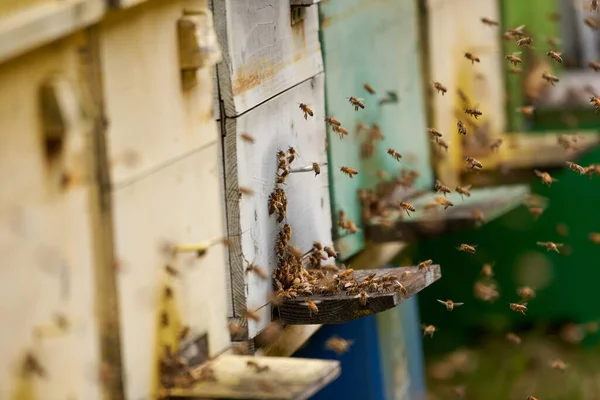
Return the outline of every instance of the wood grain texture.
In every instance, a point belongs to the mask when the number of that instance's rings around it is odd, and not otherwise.
[[[329,131],[329,152],[331,176],[331,192],[334,216],[341,210],[360,227],[361,209],[356,194],[358,188],[373,188],[379,180],[377,171],[382,171],[393,177],[399,175],[399,168],[417,169],[421,175],[416,184],[416,188],[430,188],[433,183],[430,163],[430,152],[425,123],[418,45],[416,1],[405,1],[330,0],[319,5],[322,28],[322,36],[326,74],[326,112],[340,121],[350,133],[342,142],[336,133]],[[375,154],[367,159],[360,159],[361,147],[366,137],[366,133],[356,136],[355,128],[359,121],[371,126],[374,122],[380,126],[384,140],[375,142]],[[336,229],[336,241],[343,260],[355,254],[364,247],[364,232],[342,238],[342,232]],[[386,91],[394,91],[400,98],[399,102],[380,105],[378,101],[386,95]],[[353,180],[339,174],[341,165],[357,169],[360,173]],[[365,109],[354,110],[347,100],[349,96],[364,98]],[[399,163],[385,152],[392,147],[404,156]],[[362,87],[367,82],[378,92],[372,96]]]
[[[504,84],[503,67],[509,63],[503,57],[500,28],[487,26],[481,22],[479,18],[486,17],[499,22],[500,17],[497,0],[428,0],[429,54],[429,77],[430,99],[433,103],[433,128],[441,131],[449,145],[448,153],[436,151],[436,174],[442,182],[453,187],[460,183],[459,176],[464,157],[468,155],[479,158],[481,154],[466,153],[466,149],[481,145],[484,150],[489,154],[489,147],[485,145],[486,141],[493,139],[504,133],[506,128],[505,88]],[[468,98],[471,104],[481,110],[483,114],[477,121],[478,131],[468,125],[468,133],[466,138],[457,133],[457,120],[471,122],[464,113],[465,106],[457,92],[460,88]],[[443,96],[435,92],[432,87],[433,80],[447,86],[448,92]],[[473,64],[463,56],[465,52],[471,52],[480,58],[481,62]],[[514,113],[515,106],[509,112]]]
[[[223,60],[218,66],[218,73],[221,100],[223,100],[226,116],[234,117],[247,111],[288,89],[322,72],[323,68],[319,38],[318,7],[307,7],[304,11],[304,19],[291,25],[291,10],[289,2],[274,0],[226,0],[214,1],[213,9],[217,34],[223,53]]]
[[[107,3],[103,0],[67,0],[58,2],[45,0],[11,0],[1,2],[0,7],[0,62],[13,58],[35,48],[66,36],[73,33],[79,29],[97,22],[104,15]]]
[[[200,127],[213,125],[213,97],[210,91],[212,87],[213,69],[208,67],[197,71],[198,86],[188,91],[182,91],[177,48],[177,35],[173,34],[177,21],[183,14],[186,2],[161,0],[148,2],[134,8],[120,11],[102,22],[101,56],[104,75],[104,86],[105,100],[108,117],[108,138],[113,184],[119,187],[128,184],[145,176],[200,147],[212,144],[216,138],[214,133]]]
[[[370,293],[366,306],[361,305],[359,299],[355,296],[344,293],[330,296],[319,296],[301,297],[291,300],[284,300],[279,307],[279,313],[281,321],[287,324],[335,324],[347,322],[355,319],[385,311],[396,306],[406,299],[416,294],[442,277],[439,265],[432,265],[421,270],[416,267],[404,267],[391,269],[363,270],[354,272],[356,281],[372,273],[376,273],[376,276],[394,276],[407,290],[406,294],[397,292],[377,293]],[[318,313],[311,312],[306,303],[308,299],[318,304]],[[401,276],[407,271],[411,272],[408,277]]]
[[[454,192],[446,196],[454,205],[445,210],[441,206],[431,211],[424,210],[425,205],[433,202],[434,198],[442,194],[432,193],[422,195],[410,202],[417,210],[408,217],[404,212],[393,212],[386,220],[391,222],[393,226],[381,222],[381,217],[373,218],[367,228],[368,238],[374,242],[403,241],[413,241],[465,229],[470,229],[483,225],[480,221],[473,216],[473,211],[477,210],[483,212],[487,223],[501,216],[519,206],[530,192],[528,185],[512,185],[488,188],[472,189],[470,197],[461,198],[459,194]]]
[[[275,215],[269,216],[267,202],[268,197],[275,187],[278,150],[287,151],[289,146],[294,146],[299,156],[290,166],[295,168],[327,160],[325,148],[325,128],[323,118],[323,92],[324,76],[320,74],[237,118],[227,118],[225,125],[224,152],[227,205],[228,233],[232,240],[229,252],[234,311],[237,318],[247,310],[260,310],[261,322],[249,321],[249,338],[254,337],[270,320],[270,307],[265,307],[272,289],[271,279],[263,280],[253,274],[244,272],[249,262],[264,269],[270,277],[276,264],[275,241],[282,224],[277,224]],[[291,173],[283,186],[288,200],[286,223],[292,227],[292,244],[304,251],[311,249],[313,241],[318,241],[326,245],[331,245],[331,223],[327,168],[323,167],[319,176],[311,172]],[[315,116],[306,120],[298,106],[301,101],[311,105]],[[251,188],[254,192],[253,196],[240,196],[239,187]],[[249,143],[240,138],[240,133],[248,133],[254,137],[256,143]]]
[[[98,378],[101,362],[100,344],[101,328],[98,317],[96,275],[105,265],[97,264],[99,249],[94,246],[98,231],[95,222],[99,217],[92,142],[92,123],[76,110],[67,117],[68,125],[61,148],[48,156],[42,131],[38,93],[40,86],[51,78],[59,79],[66,84],[77,105],[81,68],[77,50],[85,41],[78,35],[68,37],[0,65],[0,188],[0,278],[3,283],[0,299],[0,314],[4,327],[0,342],[0,399],[24,399],[31,398],[62,399],[70,397],[98,400],[104,397],[101,383]],[[45,377],[21,374],[27,352],[35,356],[45,373]],[[63,179],[65,173],[72,177],[66,184]]]
[[[190,388],[178,388],[165,391],[164,395],[176,398],[201,398],[236,399],[261,399],[294,400],[307,399],[340,375],[340,363],[336,360],[321,360],[297,358],[267,357],[237,356],[226,355],[220,357],[210,364],[217,378],[217,382],[201,382]],[[255,362],[259,365],[269,367],[266,371],[258,373],[246,364],[250,361]]]

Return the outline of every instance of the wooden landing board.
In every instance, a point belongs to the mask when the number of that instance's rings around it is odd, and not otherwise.
[[[369,293],[369,297],[365,306],[361,305],[359,298],[344,293],[328,296],[319,295],[307,297],[300,297],[296,299],[283,301],[279,308],[279,314],[281,321],[287,324],[335,324],[342,323],[388,310],[396,306],[408,298],[416,294],[442,277],[439,265],[432,265],[421,270],[416,267],[405,267],[389,269],[359,270],[354,272],[355,280],[359,281],[371,273],[377,273],[376,277],[383,276],[394,276],[407,290],[406,294],[398,292],[376,293]],[[307,299],[313,301],[317,304],[319,311],[315,313],[310,311],[306,304]],[[410,272],[408,276],[403,275],[406,271]]]
[[[297,358],[239,356],[226,355],[220,357],[210,365],[217,377],[217,382],[200,382],[189,388],[175,388],[166,390],[162,395],[173,398],[245,399],[261,399],[296,400],[308,398],[339,376],[340,372],[340,362],[333,360],[321,360]],[[255,369],[247,365],[248,361],[252,361],[261,366],[267,366],[268,370],[257,373]]]
[[[473,211],[478,210],[484,213],[486,223],[510,211],[522,203],[529,191],[529,185],[511,185],[490,188],[474,189],[470,190],[471,196],[461,199],[460,194],[454,192],[447,195],[447,199],[455,205],[445,210],[439,206],[435,209],[430,211],[425,210],[425,206],[434,201],[434,197],[441,196],[441,193],[429,193],[418,197],[410,202],[417,210],[408,217],[405,212],[394,211],[394,213],[385,219],[393,224],[386,223],[380,218],[372,218],[367,227],[367,234],[369,239],[375,242],[402,241],[411,241],[434,236],[449,232],[477,227],[483,223],[473,216]]]

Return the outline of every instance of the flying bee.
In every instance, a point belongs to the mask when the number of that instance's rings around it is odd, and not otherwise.
[[[364,109],[365,107],[363,102],[361,101],[364,99],[361,99],[353,97],[349,97],[348,99],[350,103],[351,103],[355,110],[356,111],[358,111],[359,108]]]
[[[591,96],[589,102],[594,106],[595,112],[598,112],[600,109],[600,98],[596,96]]]
[[[424,331],[423,337],[427,336],[428,334],[432,339],[434,332],[435,332],[439,330],[439,329],[432,325],[426,325],[422,324],[421,327]]]
[[[307,105],[303,103],[299,103],[299,108],[303,111],[305,120],[307,120],[309,114],[312,117],[314,115],[312,109]]]
[[[249,310],[244,313],[244,318],[246,318],[248,320],[252,320],[256,322],[260,322],[260,315],[255,311],[251,311]]]
[[[559,359],[558,359],[551,361],[550,366],[554,369],[556,369],[561,371],[565,371],[567,368],[567,364],[563,361]]]
[[[493,277],[494,276],[492,264],[484,264],[482,267],[481,274],[489,278]]]
[[[458,133],[462,135],[466,135],[467,134],[467,130],[465,124],[461,121],[459,120],[457,123],[457,127]]]
[[[525,26],[526,25],[521,25],[521,26],[514,28],[508,30],[507,33],[508,34],[515,37],[522,37],[525,35],[523,30]]]
[[[521,54],[521,52],[516,52],[505,56],[506,61],[507,60],[515,66],[515,67],[522,63],[522,59],[519,57],[517,56]]]
[[[596,61],[591,61],[588,63],[588,67],[592,69],[596,72],[599,72],[600,70],[600,62]]]
[[[338,120],[333,117],[329,116],[325,118],[325,122],[330,125],[333,126],[340,126],[341,124]]]
[[[442,94],[443,95],[447,92],[447,88],[442,84],[439,82],[433,82],[433,86],[437,91],[437,92]]]
[[[472,194],[468,191],[471,187],[471,185],[470,185],[462,187],[461,186],[457,186],[455,190],[455,191],[460,194],[462,199],[464,200],[464,196],[470,197],[471,195]]]
[[[528,47],[533,44],[533,39],[530,37],[522,37],[516,41],[517,46],[522,47]]]
[[[241,335],[245,330],[244,326],[243,328],[239,323],[234,322],[230,322],[228,325],[228,329],[231,335],[234,336]]]
[[[577,164],[572,162],[566,161],[568,168],[575,172],[576,172],[580,175],[582,175],[586,174],[586,169],[580,165]]]
[[[553,86],[555,86],[555,83],[559,82],[559,78],[557,76],[544,72],[541,77]]]
[[[255,141],[254,137],[247,133],[241,133],[240,136],[240,138],[246,142],[251,144],[255,143]]]
[[[480,59],[473,54],[469,52],[465,52],[464,54],[465,58],[466,58],[472,62],[473,65],[476,62],[480,63]]]
[[[540,171],[536,169],[534,169],[534,173],[539,177],[540,177],[543,183],[549,187],[550,187],[553,182],[558,181],[557,179],[552,177],[549,173]]]
[[[589,17],[584,19],[584,23],[589,27],[594,30],[596,30],[600,29],[600,25],[598,21],[595,19],[591,17]]]
[[[265,271],[261,268],[251,263],[249,263],[246,269],[246,272],[251,272],[258,276],[260,279],[265,280],[267,279],[267,275]]]
[[[238,189],[240,193],[240,195],[251,196],[255,193],[254,192],[252,189],[245,187],[239,187]]]
[[[507,332],[506,338],[508,341],[514,344],[519,345],[521,342],[521,338],[517,335],[515,333],[509,332],[508,334]]]
[[[434,190],[437,192],[441,192],[446,198],[446,194],[452,192],[450,188],[449,187],[442,184],[441,181],[437,180],[436,181],[434,185]]]
[[[449,145],[446,141],[441,138],[439,138],[436,140],[436,144],[441,148],[445,149],[446,153],[448,151]]]
[[[471,168],[472,169],[476,169],[474,168],[480,169],[484,168],[483,167],[482,163],[478,160],[471,157],[467,157],[466,156],[465,161],[470,164]]]
[[[332,130],[337,133],[339,134],[340,139],[343,139],[343,136],[348,135],[348,131],[344,128],[340,126],[334,125],[332,125]]]
[[[461,244],[457,247],[457,250],[465,252],[472,254],[475,254],[477,245],[472,245],[464,244],[465,243]]]
[[[535,220],[536,220],[540,217],[544,210],[544,208],[542,207],[531,206],[528,208],[530,213],[531,213]]]
[[[441,137],[442,137],[442,133],[437,130],[433,128],[428,128],[428,132],[432,137],[432,138],[436,140]]]
[[[456,303],[451,300],[443,301],[438,299],[437,301],[440,303],[445,305],[448,311],[452,311],[454,308],[465,304],[463,303]]]
[[[491,26],[498,26],[499,24],[500,23],[496,21],[486,17],[482,17],[481,19],[480,17],[481,22],[486,25]]]
[[[451,201],[444,197],[438,196],[437,195],[434,199],[436,203],[444,207],[444,211],[445,210],[449,207],[454,206],[454,205]]]
[[[419,270],[423,269],[431,265],[432,265],[433,261],[432,259],[428,259],[428,260],[423,261],[419,263],[417,267],[418,267]]]
[[[503,142],[503,140],[502,138],[498,138],[490,144],[490,147],[491,151],[495,151],[499,149],[499,148]]]
[[[553,60],[553,62],[555,61],[559,63],[562,63],[563,61],[561,54],[563,54],[555,51],[550,50],[545,54]]]
[[[517,112],[519,112],[524,115],[529,117],[533,115],[535,108],[534,106],[524,106],[516,109]]]
[[[313,162],[312,164],[312,168],[315,173],[315,176],[319,175],[321,171],[320,168],[320,166],[318,162]]]
[[[328,339],[326,343],[326,349],[334,351],[335,353],[339,355],[343,354],[348,351],[350,347],[353,343],[353,341],[347,340],[337,337],[333,337]]]
[[[517,290],[517,295],[521,297],[522,302],[525,302],[532,299],[536,297],[536,293],[535,290],[527,286],[522,286],[524,287],[519,287]]]
[[[548,253],[550,251],[556,251],[554,252],[559,253],[561,252],[557,249],[564,246],[562,243],[556,243],[548,241],[549,242],[542,242],[538,241],[537,244],[537,245],[541,246],[546,247]]]
[[[358,174],[358,171],[352,168],[344,166],[343,165],[340,169],[340,171],[351,178],[353,178],[353,176]]]
[[[406,202],[400,202],[399,201],[398,206],[400,209],[405,211],[409,218],[410,216],[409,210],[410,212],[414,212],[416,211],[414,207],[410,204]]]
[[[400,160],[402,157],[402,155],[398,152],[395,150],[391,148],[390,147],[387,151],[387,154],[391,155],[395,160],[400,161]]]
[[[363,86],[366,91],[370,94],[372,95],[376,94],[376,92],[375,90],[370,84],[366,83]]]
[[[593,232],[589,234],[588,237],[591,242],[595,244],[600,244],[600,233],[596,232]]]
[[[363,290],[354,298],[359,298],[359,303],[360,301],[361,306],[365,307],[367,305],[368,299],[369,298],[368,293],[364,290]]]
[[[549,36],[546,38],[547,43],[552,47],[556,48],[557,47],[561,44],[561,41],[553,37]]]
[[[471,215],[474,221],[478,224],[484,224],[486,223],[486,219],[485,215],[481,210],[475,209],[473,211],[472,209]]]
[[[514,303],[509,303],[509,305],[510,309],[517,312],[523,314],[521,315],[526,315],[525,312],[527,311],[527,307],[526,304]]]
[[[320,311],[319,310],[316,304],[318,302],[316,301],[308,300],[304,303],[302,303],[308,307],[310,315],[312,316],[312,313],[316,314]]]
[[[475,119],[479,119],[477,118],[482,115],[482,112],[474,108],[466,108],[464,112],[465,112],[465,114],[469,115],[475,118]]]

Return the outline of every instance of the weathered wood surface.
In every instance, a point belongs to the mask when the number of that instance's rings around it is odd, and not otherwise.
[[[0,279],[3,284],[0,314],[3,326],[0,341],[0,399],[65,399],[69,397],[94,400],[103,398],[102,382],[98,379],[101,366],[100,343],[102,335],[97,302],[102,300],[102,288],[97,286],[99,274],[110,273],[100,256],[101,248],[97,247],[99,208],[93,163],[95,158],[92,145],[92,123],[77,110],[81,62],[77,51],[83,38],[70,36],[0,66],[0,198]],[[60,79],[66,86],[64,94],[70,106],[66,121],[68,125],[62,144],[56,151],[47,153],[40,115],[39,88],[51,78]],[[37,360],[44,376],[31,372],[22,374],[28,352]],[[71,179],[63,179],[66,173]]]
[[[504,79],[502,71],[506,62],[501,48],[499,27],[491,27],[481,23],[480,18],[486,17],[499,22],[500,16],[496,0],[428,0],[428,41],[429,73],[428,79],[430,90],[429,97],[433,103],[433,116],[432,127],[443,133],[443,139],[450,144],[447,153],[436,148],[435,154],[436,166],[436,174],[442,182],[450,186],[456,186],[459,182],[460,169],[465,156],[479,157],[473,154],[467,154],[466,149],[480,145],[489,153],[489,147],[485,145],[504,132],[506,116]],[[459,88],[468,98],[471,106],[476,106],[484,114],[476,121],[464,114],[465,105],[458,94]],[[460,118],[464,123],[476,122],[478,129],[468,124],[466,138],[457,133],[457,122]],[[435,91],[432,86],[434,81],[440,82],[447,87],[448,92],[443,96]],[[463,54],[468,51],[480,58],[481,62],[472,64]]]
[[[219,244],[212,246],[202,258],[193,253],[182,253],[172,256],[165,250],[167,245],[194,244],[225,237],[219,157],[220,146],[216,124],[212,117],[212,68],[198,70],[199,85],[184,93],[181,88],[175,28],[186,3],[179,1],[151,1],[130,9],[119,11],[101,25],[100,51],[108,132],[107,136],[112,181],[116,259],[120,268],[118,275],[123,349],[124,378],[126,382],[127,399],[153,398],[158,388],[158,357],[163,354],[165,345],[174,346],[183,327],[189,327],[191,337],[207,333],[210,357],[229,346],[226,318],[226,283],[225,268],[226,250]],[[137,163],[127,163],[131,151],[136,154]]]
[[[446,196],[454,205],[444,210],[440,205],[430,210],[426,210],[425,205],[435,202],[434,197],[441,196],[441,193],[429,193],[409,201],[417,209],[408,217],[405,212],[395,211],[382,222],[382,217],[376,217],[371,219],[367,229],[368,238],[374,242],[403,241],[412,241],[443,234],[464,229],[472,229],[497,218],[517,207],[522,203],[529,191],[529,185],[513,185],[488,188],[472,189],[470,197],[461,198],[460,194],[454,192]],[[485,218],[485,222],[481,221],[473,215],[473,211],[481,211]]]
[[[323,92],[324,77],[320,74],[239,117],[226,120],[224,146],[228,228],[228,233],[232,240],[229,253],[234,315],[239,318],[248,310],[259,310],[261,322],[249,321],[249,338],[254,337],[271,319],[270,307],[265,306],[272,289],[272,279],[263,280],[255,274],[245,272],[249,262],[264,269],[269,278],[276,264],[275,242],[282,225],[277,223],[275,214],[270,216],[267,203],[268,197],[274,189],[277,169],[277,150],[287,151],[290,145],[296,149],[298,156],[291,164],[292,169],[318,162],[326,162]],[[291,244],[307,252],[316,240],[327,246],[331,245],[331,222],[327,167],[322,167],[318,177],[312,172],[290,173],[283,188],[288,200],[286,223],[293,229]],[[298,106],[299,102],[308,102],[315,115],[306,120]],[[253,196],[240,195],[239,187],[253,189]],[[243,132],[249,134],[255,139],[254,143],[245,142],[240,136]]]
[[[79,29],[97,22],[104,15],[106,8],[106,0],[68,0],[59,2],[46,0],[5,0],[0,3],[0,62],[10,59],[42,45],[46,44],[75,32]]]
[[[322,72],[323,68],[319,38],[319,27],[317,7],[307,7],[302,10],[303,18],[292,25],[290,2],[286,1],[272,0],[224,0],[213,2],[213,9],[218,39],[223,51],[223,60],[218,66],[218,76],[220,88],[220,96],[224,103],[225,113],[227,117],[234,117],[251,109],[286,90]]]
[[[334,218],[341,209],[361,228],[361,210],[355,191],[360,188],[372,188],[379,180],[380,171],[392,177],[397,176],[400,168],[417,169],[422,176],[415,183],[416,188],[430,188],[433,183],[422,93],[416,1],[405,1],[330,0],[319,4],[326,75],[326,104],[327,114],[338,119],[350,134],[342,140],[329,128],[329,142],[330,168],[332,175],[331,190]],[[354,235],[342,237],[343,232],[337,228],[334,232],[342,260],[352,256],[364,247],[364,233],[360,232]],[[361,147],[367,140],[368,134],[363,130],[358,137],[355,128],[360,121],[370,127],[374,123],[378,124],[385,139],[375,142],[374,156],[365,159],[361,159]],[[342,165],[357,169],[359,173],[353,180],[339,174],[339,169]],[[349,96],[364,98],[365,109],[354,110],[348,100]],[[389,90],[395,92],[399,98],[398,103],[379,104]],[[404,155],[400,163],[385,153],[389,147]],[[367,82],[377,91],[376,95],[370,95],[363,86]]]
[[[321,360],[297,358],[267,357],[237,356],[225,355],[208,364],[214,371],[217,382],[200,382],[189,388],[180,388],[165,390],[164,395],[176,398],[191,398],[248,399],[263,399],[294,400],[307,399],[330,382],[338,377],[340,373],[340,363],[336,360]],[[257,373],[255,369],[247,365],[249,361],[254,362],[261,366],[269,367],[265,371]]]
[[[212,123],[212,94],[206,96],[205,91],[212,86],[213,71],[210,67],[197,71],[198,86],[190,91],[182,91],[177,51],[177,35],[173,34],[177,21],[183,14],[186,2],[180,1],[153,1],[121,12],[102,23],[101,55],[104,71],[119,71],[118,78],[110,74],[104,81],[104,90],[107,96],[106,105],[108,117],[108,140],[113,184],[120,187],[152,173],[177,159],[182,158],[201,147],[210,145],[216,138],[214,133],[197,127]],[[134,130],[138,133],[123,134],[126,130]],[[135,103],[135,107],[130,106],[133,98]]]
[[[385,311],[396,306],[406,299],[416,294],[442,277],[439,265],[432,265],[420,270],[416,267],[405,267],[390,269],[366,270],[355,270],[354,275],[357,282],[371,273],[376,273],[376,277],[385,276],[392,276],[406,288],[406,293],[392,291],[381,293],[369,293],[367,304],[363,306],[357,296],[344,293],[329,296],[321,295],[308,296],[290,300],[284,300],[278,308],[281,321],[287,324],[335,324],[347,322],[355,319]],[[318,312],[312,312],[306,304],[307,299],[315,302],[318,308]],[[404,274],[408,271],[409,275]]]

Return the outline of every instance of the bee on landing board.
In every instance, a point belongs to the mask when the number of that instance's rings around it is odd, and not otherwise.
[[[442,184],[441,181],[437,180],[436,181],[434,185],[434,189],[436,192],[440,192],[442,193],[445,198],[447,196],[445,195],[452,192],[450,188],[449,187]]]
[[[546,247],[548,253],[550,251],[556,251],[554,252],[559,253],[561,252],[557,249],[564,246],[562,243],[556,243],[548,241],[549,242],[543,242],[539,241],[538,240],[537,245],[541,246]]]
[[[535,168],[534,172],[537,176],[541,178],[542,182],[549,187],[550,187],[553,182],[558,181],[558,180],[552,177],[549,173],[540,171],[536,169]]]
[[[542,74],[542,78],[547,81],[547,82],[553,86],[555,86],[555,83],[559,82],[559,78],[556,76],[545,72]]]
[[[443,95],[447,92],[447,88],[442,84],[439,82],[433,82],[433,86],[435,90]]]
[[[470,185],[462,187],[461,186],[457,186],[455,190],[455,191],[461,195],[461,199],[463,199],[464,201],[464,196],[470,197],[471,195],[469,191],[469,190],[471,187],[471,185]]]
[[[418,267],[419,270],[423,269],[431,265],[432,265],[433,261],[432,259],[428,259],[428,260],[423,261],[419,263],[417,267]]]
[[[511,63],[516,67],[520,64],[522,63],[522,59],[519,57],[518,56],[523,52],[515,52],[511,54],[505,56],[505,59],[509,61]]]
[[[343,166],[340,169],[340,171],[351,178],[353,178],[353,176],[358,174],[358,171],[349,167]]]
[[[461,120],[457,121],[457,127],[458,133],[462,135],[466,135],[467,134],[467,130],[465,125]],[[439,139],[438,142],[439,144]]]
[[[360,301],[361,306],[365,307],[367,304],[369,296],[368,295],[367,291],[363,290],[359,293],[359,294],[355,296],[355,298],[359,298],[359,303]]]
[[[410,217],[410,215],[409,210],[410,212],[414,212],[416,211],[414,207],[410,204],[406,202],[399,202],[398,204],[398,208],[405,211],[408,217]]]
[[[432,339],[434,332],[440,330],[433,325],[426,325],[422,324],[421,327],[422,328],[424,332],[423,337],[427,336],[428,334]]]
[[[336,354],[341,355],[347,352],[354,341],[344,339],[337,337],[333,337],[328,339],[326,343],[326,349],[334,351]]]
[[[307,120],[309,114],[312,117],[314,115],[312,109],[307,105],[303,103],[299,103],[299,108],[303,111],[305,120]]]
[[[461,244],[457,247],[457,250],[465,252],[472,254],[475,254],[477,245],[472,245],[464,244],[465,243]]]
[[[464,305],[464,303],[456,303],[451,300],[449,300],[443,301],[438,299],[437,301],[440,303],[445,305],[448,311],[453,311],[454,307],[458,307],[459,306]]]
[[[499,24],[500,23],[496,21],[486,17],[482,17],[481,19],[480,17],[481,22],[486,25],[491,26],[498,26]]]
[[[480,63],[480,59],[476,56],[473,54],[469,52],[465,52],[464,55],[464,57],[471,61],[473,65],[475,62]]]
[[[314,312],[314,314],[318,314],[319,310],[317,305],[318,301],[307,300],[304,304],[303,302],[302,304],[307,306],[311,317]]]
[[[523,314],[521,315],[526,315],[525,312],[527,311],[527,307],[526,304],[514,303],[509,303],[509,305],[510,309],[514,311]]]
[[[545,54],[549,57],[555,62],[562,63],[563,61],[562,57],[562,53],[550,50]]]
[[[395,150],[391,148],[390,147],[387,151],[387,154],[391,155],[396,161],[400,161],[400,160],[402,157],[402,155],[398,152]]]
[[[361,99],[353,97],[349,97],[348,99],[352,106],[354,107],[355,111],[358,111],[359,108],[364,109],[365,107],[363,102],[361,101],[364,99]]]

